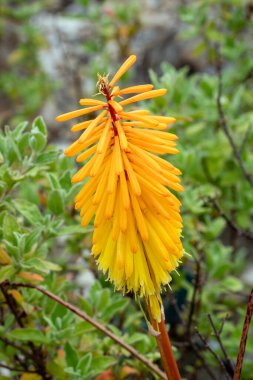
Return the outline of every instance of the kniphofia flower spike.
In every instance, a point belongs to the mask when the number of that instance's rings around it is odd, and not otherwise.
[[[136,57],[132,54],[123,64],[111,80],[98,74],[98,90],[105,97],[104,101],[93,99],[81,99],[80,104],[86,107],[56,117],[61,122],[99,111],[98,115],[93,119],[76,124],[70,129],[74,132],[82,131],[80,138],[64,151],[67,156],[77,155],[76,162],[86,162],[72,178],[73,183],[86,181],[75,200],[76,209],[80,209],[83,226],[88,225],[94,216],[93,248],[92,252],[97,261],[99,267],[115,285],[116,289],[120,289],[124,292],[131,291],[145,298],[153,317],[159,323],[161,319],[161,289],[171,281],[170,272],[176,268],[183,254],[183,250],[180,238],[182,223],[179,211],[180,202],[170,190],[183,191],[179,178],[180,171],[171,164],[157,155],[176,154],[176,135],[166,131],[168,126],[175,122],[174,117],[151,115],[149,111],[138,109],[126,111],[126,106],[139,101],[165,95],[166,89],[153,90],[153,85],[149,84],[135,86],[122,89],[115,85],[120,78],[136,61]],[[123,95],[137,94],[122,100]]]

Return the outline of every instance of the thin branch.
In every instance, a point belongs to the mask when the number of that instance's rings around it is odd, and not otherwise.
[[[253,240],[253,235],[250,231],[244,230],[243,230],[236,225],[233,221],[233,220],[228,217],[225,212],[221,209],[217,199],[214,199],[212,200],[215,207],[221,216],[225,219],[227,223],[239,236],[243,236],[250,240]]]
[[[195,354],[198,359],[202,362],[202,366],[206,371],[212,380],[216,380],[216,378],[212,371],[211,370],[208,366],[204,358],[200,353],[198,348],[192,343],[191,342],[191,347]]]
[[[8,283],[11,287],[16,288],[29,288],[34,289],[40,292],[68,309],[81,318],[89,323],[97,329],[109,337],[115,342],[131,354],[149,368],[153,372],[157,374],[161,379],[167,380],[165,373],[159,369],[156,365],[151,362],[144,356],[131,346],[124,342],[122,339],[115,335],[109,330],[101,324],[95,320],[87,314],[79,309],[73,305],[65,301],[56,295],[45,289],[41,287],[35,285],[29,284],[16,283],[10,284]]]
[[[1,337],[0,336],[0,340],[6,345],[7,345],[11,346],[15,348],[21,352],[27,357],[31,357],[29,358],[34,359],[33,355],[31,354],[23,347],[17,344],[12,342],[5,338]]]
[[[189,336],[190,336],[191,325],[192,325],[194,313],[196,308],[196,301],[197,295],[199,291],[200,287],[201,273],[201,262],[199,259],[195,259],[196,265],[196,273],[194,281],[194,288],[193,295],[191,300],[190,309],[189,313],[188,318],[186,329],[186,335]]]
[[[22,372],[23,374],[24,370],[25,369],[14,368],[4,364],[0,363],[0,368],[8,369],[8,370],[16,372]],[[37,373],[37,371],[30,370],[26,370],[26,372],[31,373]]]
[[[206,339],[198,330],[197,328],[195,329],[196,333],[204,345],[207,350],[211,353],[219,365],[221,369],[224,373],[225,376],[227,380],[229,380],[232,378],[228,375],[227,370],[223,362],[222,361],[213,349],[211,348]]]
[[[247,307],[242,334],[239,349],[237,359],[233,380],[240,380],[241,376],[241,372],[243,363],[246,346],[250,325],[251,320],[253,311],[253,289],[252,289],[248,302]]]
[[[222,333],[224,325],[228,317],[228,313],[222,320],[221,325],[218,332],[220,335]]]
[[[239,150],[236,145],[228,127],[221,101],[223,88],[222,87],[222,69],[221,58],[218,52],[217,64],[216,62],[216,68],[218,79],[218,84],[217,105],[219,117],[219,121],[220,125],[224,132],[229,142],[234,154],[236,160],[245,178],[249,184],[253,187],[253,178],[247,170],[242,160],[242,158]]]
[[[231,361],[221,339],[220,334],[216,328],[216,327],[212,318],[211,314],[208,314],[208,318],[210,323],[213,330],[218,343],[219,343],[220,347],[226,361],[226,365],[231,373],[234,373],[234,367]]]
[[[242,142],[239,148],[239,152],[241,155],[243,151],[246,143],[251,133],[252,127],[252,125],[249,125],[246,131],[242,140]]]
[[[203,367],[209,375],[212,380],[216,380],[216,378],[214,374],[213,374],[211,370],[208,366],[206,362],[204,357],[200,354],[199,349],[192,340],[191,336],[190,339],[186,341],[180,342],[182,341],[174,341],[173,344],[174,345],[177,347],[184,347],[186,348],[194,351],[196,358],[198,358],[201,362]],[[194,367],[195,369],[195,364]]]
[[[28,342],[33,354],[32,355],[34,363],[34,365],[37,369],[39,374],[41,374],[44,379],[51,379],[51,375],[47,375],[46,369],[43,351],[42,351],[41,347],[37,348],[34,344],[33,342]],[[24,328],[25,326],[22,320],[22,318],[18,311],[16,307],[15,301],[13,299],[9,294],[5,287],[9,283],[7,282],[3,282],[5,283],[0,283],[0,288],[3,294],[7,304],[8,305],[16,320],[18,324],[21,328]]]
[[[24,326],[24,325],[20,316],[15,306],[11,297],[9,297],[9,295],[5,288],[6,287],[2,284],[0,284],[0,288],[3,294],[7,304],[9,307],[9,308],[13,314],[19,326],[23,328]]]

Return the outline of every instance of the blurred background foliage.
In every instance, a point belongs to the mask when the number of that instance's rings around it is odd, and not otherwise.
[[[133,298],[116,293],[97,269],[90,253],[92,227],[82,229],[79,225],[79,217],[73,208],[73,198],[79,187],[70,184],[71,174],[76,170],[74,162],[64,157],[61,150],[73,139],[64,125],[56,125],[54,119],[57,114],[76,108],[79,98],[96,94],[96,73],[113,72],[129,53],[138,54],[138,62],[132,76],[123,78],[128,84],[151,81],[155,86],[169,88],[166,97],[146,102],[146,107],[156,113],[176,116],[178,120],[172,130],[178,134],[180,154],[168,159],[182,170],[185,192],[181,195],[184,224],[184,248],[191,256],[186,255],[178,274],[173,274],[172,291],[164,294],[165,313],[182,376],[187,379],[231,379],[238,350],[247,302],[253,282],[252,244],[253,184],[253,129],[253,62],[252,58],[253,2],[244,0],[142,1],[98,1],[78,0],[46,1],[2,0],[0,7],[0,49],[1,55],[0,70],[0,280],[1,284],[0,301],[0,379],[38,380],[43,379],[151,379],[156,378],[141,363],[85,322],[33,289],[11,289],[3,281],[39,284],[76,305],[134,346],[152,361],[159,362],[154,338],[148,334],[143,315]],[[253,336],[251,330],[242,374],[242,380],[253,380]]]

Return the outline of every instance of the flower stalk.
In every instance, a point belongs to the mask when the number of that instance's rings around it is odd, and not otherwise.
[[[167,329],[165,324],[165,320],[163,315],[160,322],[157,322],[153,317],[149,307],[148,308],[149,316],[152,327],[154,331],[154,335],[156,339],[157,345],[160,353],[162,364],[168,380],[181,380],[181,378],[177,364],[172,349],[172,347]]]

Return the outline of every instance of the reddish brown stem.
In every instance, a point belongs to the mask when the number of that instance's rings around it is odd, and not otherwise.
[[[152,326],[155,330],[159,332],[156,336],[157,345],[160,353],[163,366],[165,372],[167,376],[168,380],[181,380],[181,378],[177,364],[173,354],[172,348],[169,336],[166,328],[164,319],[162,318],[161,322],[157,323],[153,318],[150,311],[149,312],[150,318]]]
[[[253,312],[253,290],[252,290],[249,298],[243,329],[240,344],[239,351],[238,353],[236,366],[235,368],[233,380],[240,380],[241,376],[241,372],[243,363],[246,346],[248,334],[249,332],[250,324]]]

